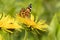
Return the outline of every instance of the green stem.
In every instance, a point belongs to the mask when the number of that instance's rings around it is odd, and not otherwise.
[[[27,35],[28,37],[27,33],[28,34],[26,30],[25,29],[25,33],[24,40],[27,40]]]

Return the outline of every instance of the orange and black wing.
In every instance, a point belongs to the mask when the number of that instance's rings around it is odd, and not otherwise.
[[[20,10],[20,14],[19,15],[24,18],[26,17],[29,18],[30,16],[31,8],[32,8],[31,4],[26,8],[27,9],[23,8]]]

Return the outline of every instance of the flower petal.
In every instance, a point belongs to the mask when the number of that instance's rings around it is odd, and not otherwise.
[[[34,17],[31,13],[31,17],[30,17],[32,21],[34,21]]]

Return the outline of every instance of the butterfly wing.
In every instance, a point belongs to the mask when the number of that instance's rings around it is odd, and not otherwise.
[[[29,18],[30,16],[31,8],[32,8],[31,4],[26,8],[27,9],[23,8],[20,10],[20,14],[19,15],[24,18]]]

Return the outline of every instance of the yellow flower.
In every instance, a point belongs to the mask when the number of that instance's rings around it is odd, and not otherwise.
[[[14,21],[16,20],[9,15],[5,16],[4,14],[2,18],[0,21],[0,27],[4,29],[17,29],[17,30],[21,28],[22,28],[21,25],[18,24],[17,21]]]
[[[34,23],[34,17],[35,16],[31,15],[31,18],[23,18],[19,15],[17,13],[16,17],[17,21],[21,22],[22,23],[32,27],[33,28],[34,28],[44,31],[48,28],[48,26],[44,21],[40,21],[36,23],[35,21]]]

